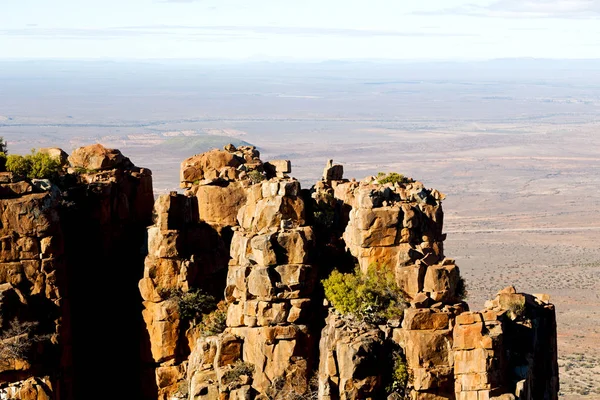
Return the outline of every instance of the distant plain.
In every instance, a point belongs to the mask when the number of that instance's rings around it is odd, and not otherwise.
[[[500,60],[476,63],[435,63],[337,62],[305,64],[263,63],[233,64],[179,62],[90,62],[58,61],[0,62],[0,135],[7,139],[10,153],[26,153],[32,148],[59,146],[69,153],[76,147],[97,142],[120,149],[134,164],[152,169],[156,195],[178,189],[179,163],[187,157],[227,143],[256,145],[264,159],[292,159],[293,174],[308,188],[318,179],[328,158],[344,165],[345,177],[358,179],[382,171],[398,171],[446,194],[445,208],[446,255],[456,259],[468,283],[470,307],[478,309],[501,288],[513,283],[519,292],[549,293],[557,309],[561,394],[564,399],[600,399],[600,143],[600,63],[589,61]]]

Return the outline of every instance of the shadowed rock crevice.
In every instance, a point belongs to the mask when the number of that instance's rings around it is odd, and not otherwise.
[[[115,376],[130,376],[131,382],[122,390],[124,395],[140,398],[141,386],[140,365],[142,336],[141,299],[137,291],[137,283],[143,272],[143,263],[148,241],[146,227],[151,224],[151,213],[153,198],[150,172],[135,167],[117,151],[103,151],[96,146],[76,151],[70,158],[72,164],[87,171],[79,176],[78,184],[64,191],[64,206],[61,211],[61,221],[65,238],[65,246],[72,327],[72,348],[74,372],[74,392],[76,397],[99,398],[100,393],[89,393],[89,389],[99,380],[108,380]],[[96,164],[105,169],[95,172],[90,172]],[[91,369],[97,369],[98,373],[90,374]],[[86,164],[91,159],[95,164]]]

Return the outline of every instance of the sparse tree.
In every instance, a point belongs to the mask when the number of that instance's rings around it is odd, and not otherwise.
[[[14,318],[4,330],[0,334],[0,365],[6,367],[16,360],[23,360],[28,361],[33,344],[49,340],[51,335],[40,334],[36,331],[38,326],[37,322],[20,321],[18,318]]]

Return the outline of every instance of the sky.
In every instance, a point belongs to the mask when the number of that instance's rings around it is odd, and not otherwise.
[[[0,0],[0,59],[197,59],[322,61],[327,60],[480,60],[500,58],[544,58],[583,59],[600,58],[600,0],[349,0]]]

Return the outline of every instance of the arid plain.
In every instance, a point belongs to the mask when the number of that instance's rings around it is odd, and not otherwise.
[[[346,178],[360,178],[382,171],[403,173],[445,193],[445,254],[456,259],[468,283],[470,307],[480,309],[485,301],[508,284],[528,293],[549,293],[557,311],[561,392],[563,399],[600,399],[600,132],[600,67],[599,63],[519,60],[505,60],[486,63],[456,64],[395,64],[383,63],[257,64],[239,65],[197,64],[33,62],[0,64],[0,135],[8,141],[10,153],[23,153],[34,147],[61,146],[68,152],[81,145],[97,142],[120,149],[136,164],[153,170],[156,195],[178,189],[178,163],[189,156],[229,142],[247,142],[258,146],[264,159],[291,158],[294,174],[306,188],[318,179],[328,158],[344,165]]]

